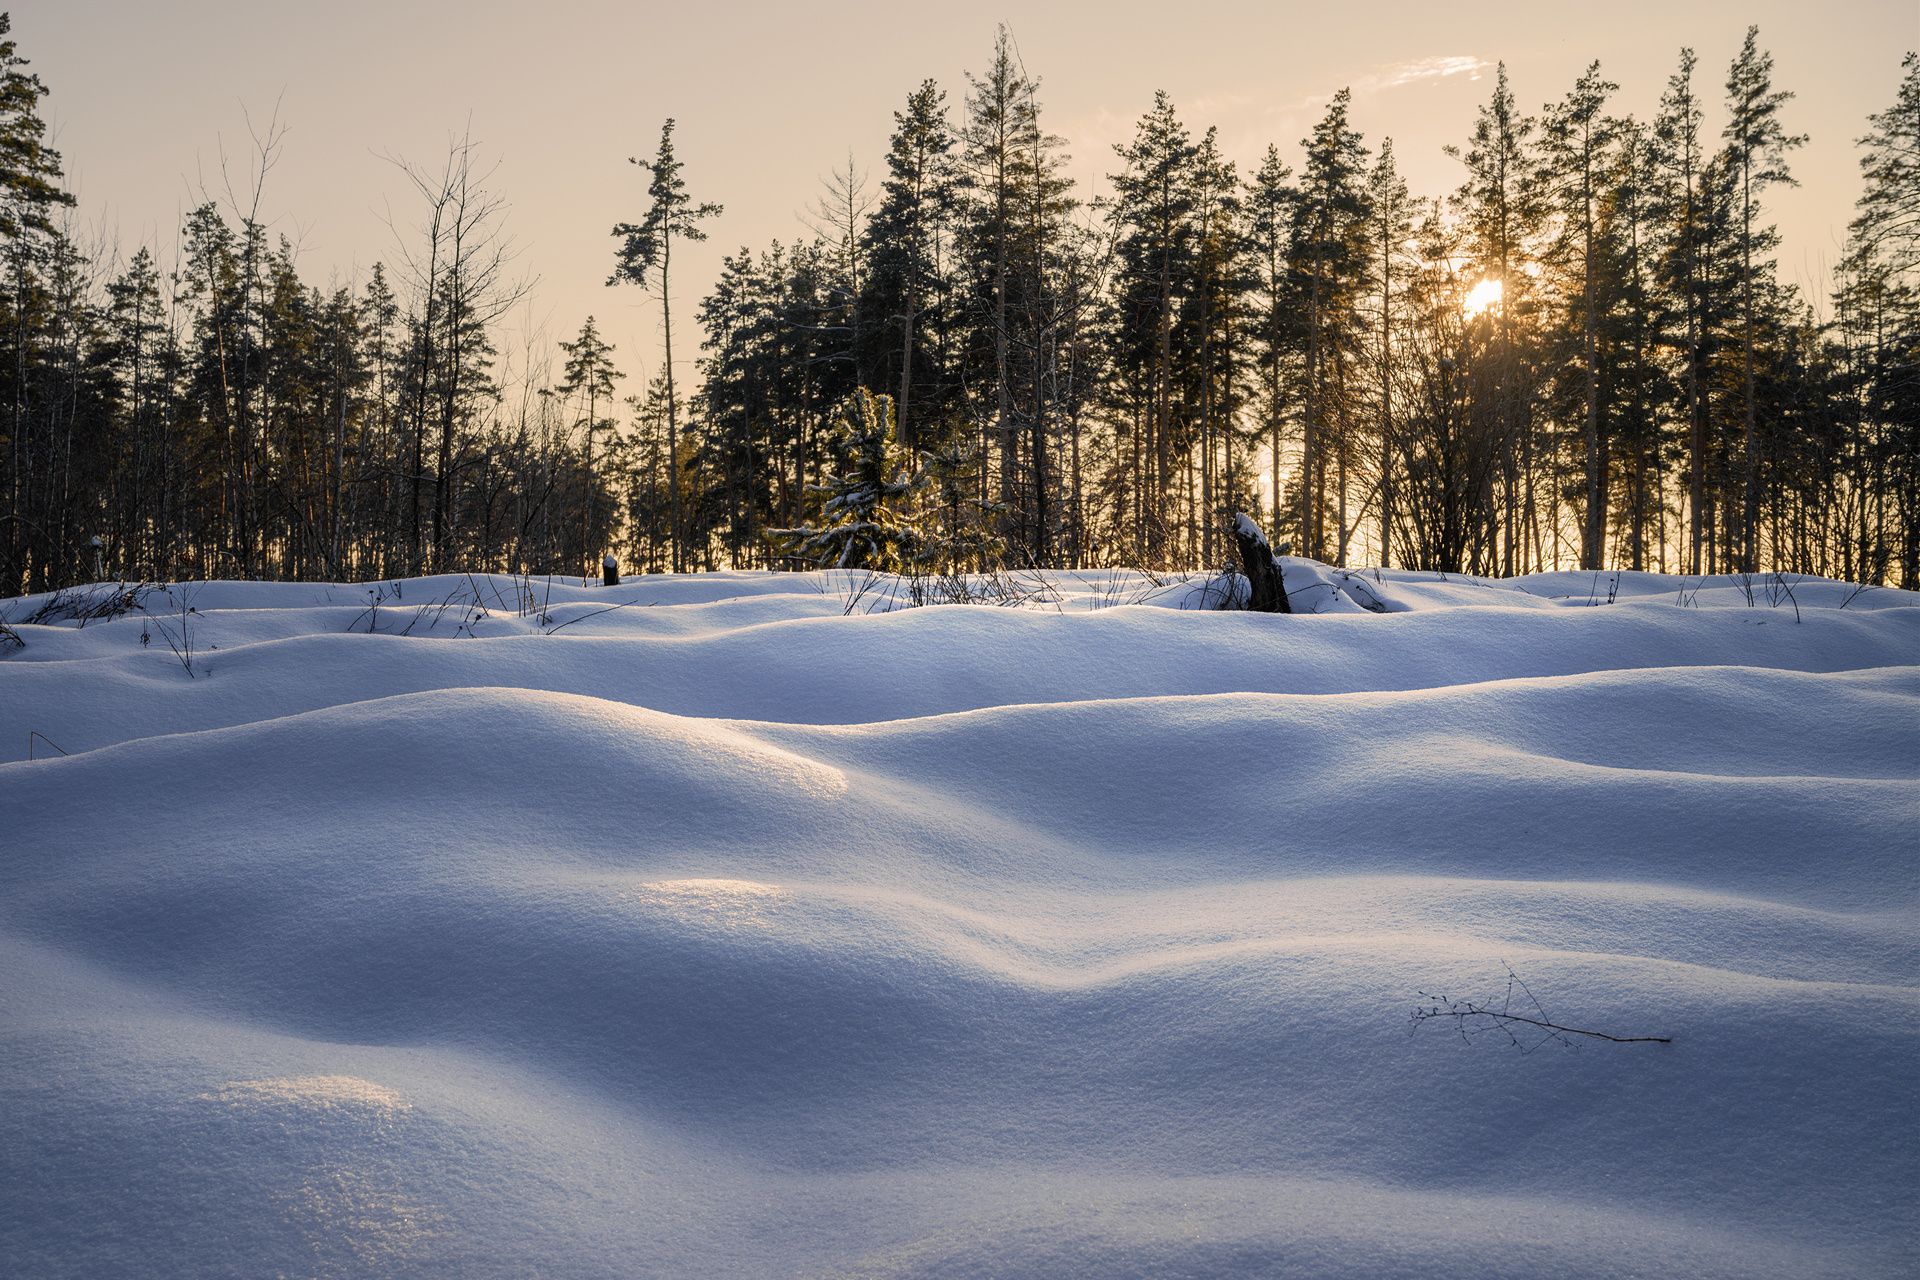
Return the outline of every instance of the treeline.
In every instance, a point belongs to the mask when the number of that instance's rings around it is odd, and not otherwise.
[[[614,352],[590,319],[558,350],[499,351],[503,317],[522,297],[490,172],[464,142],[434,169],[406,169],[417,199],[391,262],[352,284],[314,288],[257,213],[279,137],[258,137],[252,187],[191,211],[170,262],[143,248],[125,262],[82,248],[37,109],[44,91],[0,22],[5,488],[0,494],[0,594],[111,575],[361,578],[463,568],[583,572],[610,548],[640,570],[819,563],[1205,566],[1226,558],[1232,512],[1256,512],[1300,555],[1499,575],[1570,566],[1722,572],[1773,568],[1920,587],[1920,64],[1910,55],[1895,99],[1860,139],[1865,188],[1830,298],[1810,299],[1778,277],[1768,194],[1791,180],[1790,100],[1751,30],[1721,86],[1707,86],[1685,50],[1650,121],[1622,115],[1598,64],[1538,114],[1521,110],[1503,69],[1455,154],[1465,179],[1456,192],[1416,197],[1398,174],[1391,140],[1362,138],[1343,90],[1293,155],[1273,147],[1245,174],[1157,94],[1098,195],[1076,189],[1030,78],[1004,32],[955,104],[930,80],[906,96],[877,183],[849,163],[813,202],[811,236],[732,253],[691,316],[667,310],[675,243],[705,238],[721,211],[690,196],[667,122],[637,220],[616,227],[610,282],[645,286],[660,300],[669,356],[661,377],[624,396]],[[696,327],[699,379],[674,384],[674,320]]]

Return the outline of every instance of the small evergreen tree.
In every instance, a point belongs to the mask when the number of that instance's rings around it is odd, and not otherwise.
[[[810,490],[821,499],[820,523],[774,532],[794,554],[825,566],[897,572],[924,563],[927,548],[910,500],[927,483],[925,474],[914,469],[909,453],[895,440],[892,399],[858,388],[844,409],[833,441],[845,460],[838,472]]]
[[[559,343],[566,356],[559,392],[570,399],[584,396],[584,415],[577,421],[584,429],[584,473],[586,481],[583,506],[582,553],[592,559],[602,539],[595,536],[596,497],[602,486],[594,473],[594,433],[613,431],[616,421],[602,412],[603,407],[610,413],[615,400],[615,381],[624,376],[612,362],[613,347],[599,335],[594,317],[589,314],[575,341]]]

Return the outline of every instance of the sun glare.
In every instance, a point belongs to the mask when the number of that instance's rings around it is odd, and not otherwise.
[[[1462,303],[1464,314],[1469,318],[1477,317],[1499,304],[1503,296],[1503,284],[1498,278],[1488,278],[1480,281],[1468,292]]]

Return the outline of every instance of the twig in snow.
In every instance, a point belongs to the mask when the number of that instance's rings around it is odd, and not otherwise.
[[[1775,571],[1768,577],[1767,586],[1770,607],[1777,607],[1781,599],[1785,598],[1792,605],[1797,623],[1802,621],[1792,583],[1779,571]]]
[[[1507,990],[1497,1006],[1421,992],[1422,1005],[1416,1006],[1409,1019],[1413,1026],[1432,1019],[1452,1019],[1463,1040],[1470,1041],[1478,1031],[1496,1030],[1526,1054],[1552,1041],[1573,1048],[1572,1035],[1615,1043],[1672,1043],[1671,1037],[1649,1036],[1623,1036],[1556,1023],[1509,964]],[[1512,1011],[1517,993],[1529,1003],[1538,1017]],[[1523,1043],[1519,1027],[1546,1032],[1538,1039]]]
[[[590,611],[565,621],[549,625],[544,628],[544,634],[551,635],[559,630],[578,622],[638,604],[638,598],[632,600]],[[658,602],[649,602],[649,608],[653,604]]]
[[[1880,588],[1869,584],[1861,583],[1855,585],[1852,590],[1841,602],[1837,608],[1844,609],[1857,598],[1866,592]]]
[[[183,586],[178,602],[178,634],[169,624],[169,620],[159,615],[147,613],[143,621],[141,643],[144,648],[151,642],[150,626],[157,629],[190,678],[197,678],[194,668],[195,656],[191,618],[199,613],[191,604],[194,592]],[[171,604],[174,598],[170,588],[163,588]]]
[[[34,747],[36,740],[47,745],[64,757],[70,754],[37,730],[29,730],[28,753],[27,757],[29,761],[35,760]]]
[[[36,609],[18,620],[23,624],[48,625],[70,621],[83,628],[89,621],[109,620],[143,607],[144,598],[161,589],[155,584],[143,582],[130,585],[123,582],[102,587],[79,587],[58,589]]]

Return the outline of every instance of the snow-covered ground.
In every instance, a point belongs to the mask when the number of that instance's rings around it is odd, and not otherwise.
[[[1286,563],[1295,617],[1204,611],[1205,585],[1102,572],[974,586],[1009,605],[906,608],[912,585],[848,575],[711,574],[595,587],[460,576],[361,586],[218,583],[146,593],[133,611],[76,625],[71,606],[104,593],[0,602],[25,647],[0,640],[0,1269],[4,1276],[1907,1276],[1920,1258],[1920,596],[1819,582],[1554,574],[1505,583]],[[1625,1044],[1408,1015],[1438,995],[1501,1006],[1513,969],[1527,986],[1507,1008],[1541,1021],[1673,1042]]]

